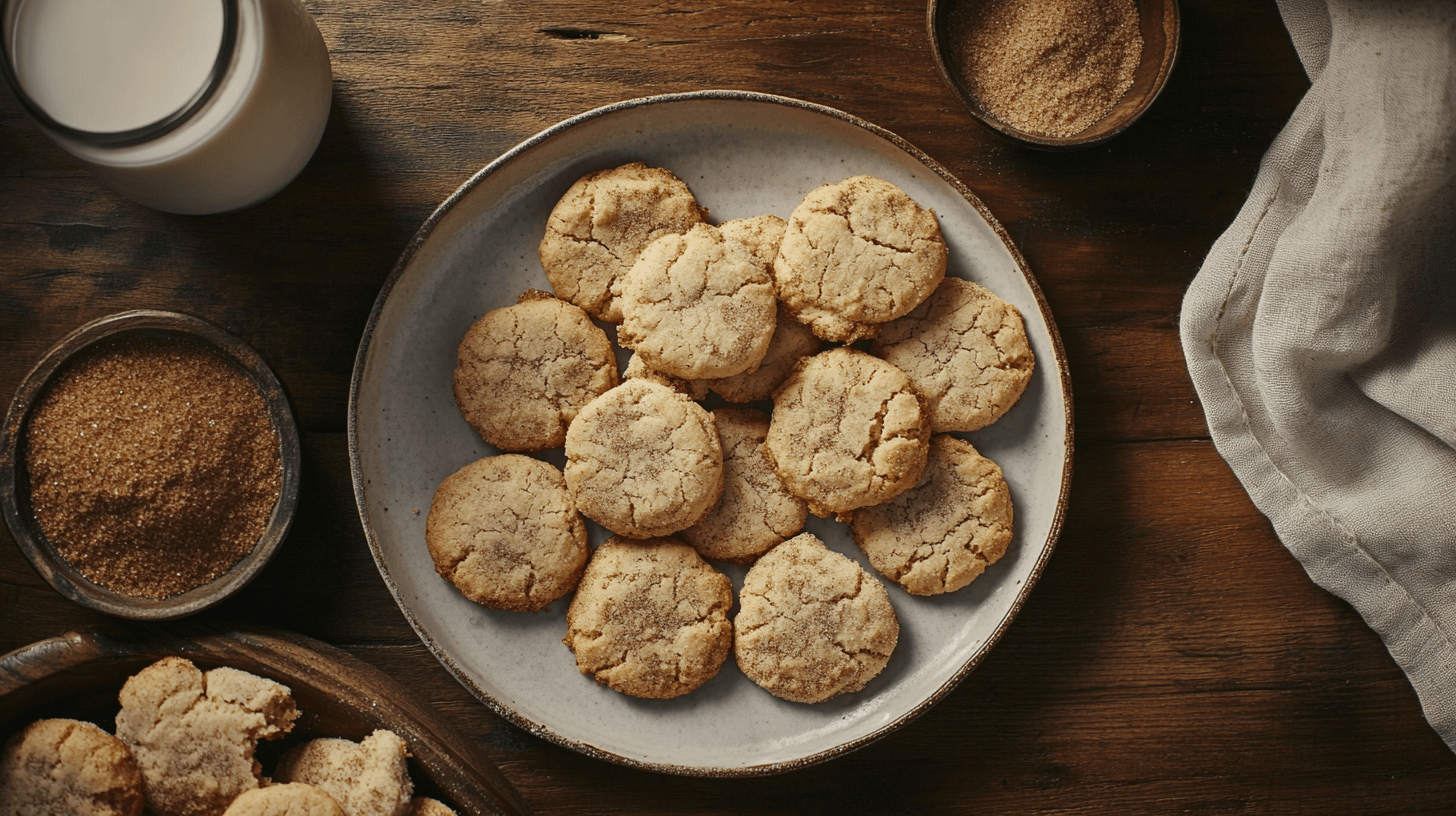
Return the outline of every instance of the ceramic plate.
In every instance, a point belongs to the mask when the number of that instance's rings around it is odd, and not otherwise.
[[[354,373],[349,422],[351,463],[358,509],[377,565],[404,613],[429,648],[461,682],[501,715],[548,740],[610,761],[669,773],[733,776],[773,773],[832,758],[884,735],[926,711],[974,668],[1008,626],[1049,557],[1063,518],[1071,476],[1071,400],[1063,350],[1040,291],[1006,234],[969,190],[935,162],[893,134],[841,112],[795,100],[740,92],[712,91],[633,100],[582,114],[536,135],[481,170],[441,205],[418,232],[382,290],[362,339]],[[944,597],[920,598],[888,586],[903,629],[886,670],[862,691],[812,706],[780,701],[750,682],[729,659],[718,676],[693,693],[668,701],[637,700],[596,685],[578,672],[563,639],[568,598],[535,615],[493,611],[470,602],[436,574],[424,542],[424,527],[434,490],[447,475],[475,459],[497,453],[466,425],[452,399],[455,348],[470,324],[488,310],[510,305],[527,288],[549,289],[536,253],[550,210],[576,178],[591,171],[634,161],[665,167],[687,182],[714,222],[769,213],[784,217],[814,187],[866,172],[892,181],[938,214],[950,252],[949,273],[981,283],[1018,307],[1024,316],[1038,368],[1022,401],[1002,421],[966,437],[1003,468],[1016,506],[1016,534],[1007,555],[968,587]],[[868,565],[843,524],[811,517],[807,528],[831,547]],[[739,589],[745,569],[719,564]],[[542,457],[561,466],[560,450]],[[606,537],[594,526],[593,545]]]

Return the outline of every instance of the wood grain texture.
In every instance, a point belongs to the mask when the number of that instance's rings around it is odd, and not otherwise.
[[[1412,690],[1379,641],[1348,605],[1312,585],[1215,452],[1182,358],[1177,323],[1182,296],[1211,245],[1241,207],[1264,151],[1309,86],[1271,0],[1184,1],[1182,54],[1165,91],[1143,121],[1105,145],[1079,154],[1040,153],[1011,145],[976,123],[944,85],[931,61],[923,4],[890,0],[595,3],[578,2],[307,0],[332,52],[335,104],[318,152],[297,180],[271,201],[235,214],[190,218],[147,211],[109,192],[36,132],[9,97],[0,97],[0,391],[11,395],[30,366],[62,335],[91,318],[133,307],[183,310],[216,322],[256,347],[289,391],[303,431],[304,480],[294,532],[257,581],[200,620],[283,627],[340,647],[393,676],[476,741],[537,813],[573,814],[861,813],[1434,814],[1456,811],[1456,759],[1424,721]],[[1065,341],[1074,388],[1077,451],[1070,516],[1047,571],[1009,631],[978,669],[929,713],[875,744],[823,765],[765,779],[709,780],[657,776],[586,758],[527,734],[490,713],[429,655],[394,604],[366,549],[350,486],[345,434],[349,380],[359,337],[380,285],[421,221],[469,175],[534,132],[590,108],[646,94],[729,87],[791,96],[839,108],[896,132],[962,178],[1001,220],[1040,282]],[[0,530],[0,652],[104,620],[60,598],[34,573]]]

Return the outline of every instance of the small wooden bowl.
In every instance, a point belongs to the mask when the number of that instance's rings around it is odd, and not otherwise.
[[[261,571],[286,536],[296,511],[301,471],[301,456],[297,425],[282,386],[261,357],[247,344],[211,323],[185,314],[138,309],[101,318],[74,330],[43,356],[19,386],[0,434],[0,508],[18,546],[39,574],[61,594],[83,606],[115,616],[139,620],[168,620],[194,614],[238,592]],[[61,556],[43,534],[31,509],[29,479],[20,449],[34,405],[58,372],[79,353],[101,341],[124,335],[171,336],[202,340],[232,362],[253,382],[262,396],[279,439],[282,470],[281,493],[267,527],[250,552],[224,574],[210,582],[183,593],[160,600],[120,593],[94,583]]]
[[[1132,85],[1114,107],[1101,119],[1082,132],[1066,137],[1049,136],[1026,132],[1001,121],[984,108],[962,79],[968,71],[954,46],[961,19],[985,0],[928,0],[927,25],[933,53],[940,73],[969,112],[986,126],[1015,142],[1037,149],[1062,150],[1087,147],[1107,141],[1125,130],[1141,117],[1162,91],[1176,61],[1180,37],[1180,14],[1177,0],[1136,0],[1143,43],[1142,55]]]

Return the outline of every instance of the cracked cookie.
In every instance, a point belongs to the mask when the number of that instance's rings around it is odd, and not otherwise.
[[[764,453],[785,487],[808,502],[809,511],[818,516],[845,516],[857,508],[882,503],[915,485],[922,474],[929,445],[930,427],[923,400],[904,373],[888,362],[844,346],[804,359],[774,394],[775,405]]]
[[[680,533],[680,537],[705,557],[746,564],[802,530],[807,514],[806,502],[788,491],[765,459],[762,449],[771,420],[764,412],[748,408],[720,408],[713,411],[723,454],[723,491],[720,499],[703,519]]]
[[[297,782],[272,785],[243,792],[225,811],[224,816],[347,816],[329,794],[314,786]]]
[[[403,740],[390,730],[376,730],[358,743],[343,739],[331,738],[314,739],[285,753],[279,760],[275,775],[279,782],[302,782],[319,788],[332,797],[346,816],[405,816],[413,793],[413,785],[406,766],[408,751]]]
[[[471,326],[458,346],[453,382],[454,397],[465,419],[487,443],[505,451],[538,451],[563,445],[567,427],[584,405],[619,383],[613,348],[605,333],[579,308],[543,292],[529,290],[516,305],[490,311]]]
[[[1034,371],[1034,360],[1022,318],[1015,307],[978,284],[952,277],[946,279],[926,301],[903,317],[886,324],[870,351],[901,368],[927,399],[934,432],[979,430],[1000,418],[1020,399]]]
[[[694,690],[717,674],[731,647],[734,634],[727,615],[732,603],[732,585],[728,578],[706,563],[692,548],[676,540],[663,538],[635,541],[614,537],[600,546],[593,555],[567,614],[568,632],[563,642],[573,651],[580,672],[628,696],[656,699],[677,697]]]
[[[204,673],[189,661],[178,657],[165,657],[127,680],[120,692],[120,710],[116,718],[116,735],[130,748],[143,777],[147,808],[158,816],[219,816],[241,792],[259,787],[261,769],[254,756],[258,740],[282,737],[290,730],[299,714],[287,686],[225,666]]]
[[[735,659],[746,677],[776,696],[793,702],[816,703],[861,689],[884,669],[898,641],[899,623],[884,587],[853,560],[829,549],[811,533],[801,534],[772,549],[749,568],[740,593],[740,610],[734,621]]]
[[[437,572],[471,600],[492,609],[527,612],[540,610],[575,589],[588,555],[586,526],[574,507],[563,474],[551,465],[520,454],[503,454],[474,461],[447,477],[436,489],[426,522],[425,540]]]
[[[807,325],[794,320],[780,302],[775,328],[765,355],[757,367],[730,377],[707,380],[704,384],[728,402],[746,403],[769,399],[774,391],[787,377],[801,359],[819,352],[823,344]]]
[[[698,205],[689,188],[670,171],[636,162],[591,173],[578,179],[552,209],[539,250],[541,265],[556,294],[602,320],[615,323],[623,320],[615,288],[647,246],[662,235],[684,233],[706,219],[706,211]]]
[[[722,485],[722,453],[712,415],[685,396],[655,382],[640,378],[629,380],[588,404],[569,428],[565,444],[565,480],[578,511],[617,534],[632,538],[658,537],[679,531],[699,521],[719,498]]]
[[[32,723],[9,739],[0,753],[0,813],[9,816],[50,816],[54,814],[73,814],[77,816],[140,816],[144,805],[143,784],[139,769],[130,751],[123,742],[91,723],[68,719],[43,719]]]
[[[933,439],[923,482],[885,504],[855,511],[850,527],[852,535],[875,569],[912,594],[925,596],[951,592],[964,587],[1005,554],[1012,537],[1013,510],[1008,486],[998,465],[979,454],[970,443],[949,435],[936,435]]]
[[[810,325],[818,337],[844,344],[877,335],[882,324],[908,313],[933,291],[944,277],[948,252],[933,211],[921,207],[895,184],[862,174],[812,191],[792,212],[773,269],[779,296],[797,319]]]

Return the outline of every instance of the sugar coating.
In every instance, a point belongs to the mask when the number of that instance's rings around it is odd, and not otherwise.
[[[116,720],[116,733],[134,755],[143,777],[148,808],[159,816],[214,816],[222,813],[241,792],[259,787],[261,768],[253,757],[258,740],[277,738],[289,732],[299,714],[287,686],[226,666],[203,673],[189,661],[178,657],[165,657],[128,679],[120,693],[121,707]]]
[[[538,611],[576,587],[588,555],[586,526],[574,507],[563,474],[551,465],[520,454],[502,454],[472,462],[444,479],[436,490],[426,523],[425,541],[438,573],[458,588],[467,598],[490,608],[514,611]]]
[[[807,501],[810,512],[820,516],[844,516],[857,508],[885,502],[917,483],[924,469],[931,431],[922,399],[903,372],[891,364],[860,351],[841,346],[803,360],[774,395],[775,404],[764,454],[787,489]]]
[[[224,816],[344,816],[344,812],[331,796],[319,788],[308,784],[295,782],[254,789],[244,792],[226,810]]]
[[[507,451],[538,451],[562,445],[567,427],[584,405],[619,383],[612,345],[603,330],[595,325],[581,308],[532,289],[515,305],[487,312],[469,328],[458,347],[453,386],[456,401],[465,419],[487,443]]]
[[[758,367],[730,377],[707,380],[705,384],[725,400],[736,403],[746,403],[769,399],[774,391],[788,376],[801,359],[819,352],[824,345],[809,326],[795,320],[780,303],[775,327],[768,349]]]
[[[734,621],[736,663],[748,678],[777,697],[795,702],[814,703],[859,690],[882,671],[896,646],[900,627],[886,590],[856,562],[827,548],[814,534],[803,533],[770,550],[748,570],[740,595],[740,610]]]
[[[437,800],[426,797],[417,797],[411,800],[407,816],[457,816],[455,811]]]
[[[579,671],[617,691],[631,696],[656,699],[677,697],[694,690],[717,674],[732,645],[733,633],[727,614],[732,604],[732,581],[703,561],[693,549],[676,540],[664,538],[636,541],[615,537],[602,544],[593,555],[567,614],[568,632],[563,642],[574,652]]]
[[[636,162],[615,168],[596,171],[578,179],[552,209],[539,250],[542,267],[556,294],[604,321],[616,323],[623,319],[615,289],[646,247],[663,234],[682,234],[706,219],[706,211],[699,206],[687,186],[670,171]]]
[[[663,235],[647,247],[621,281],[619,304],[624,317],[617,338],[624,347],[634,349],[651,368],[686,380],[730,376],[757,366],[766,352],[773,333],[777,313],[775,287],[766,263],[729,232],[701,223],[682,235]]]
[[[724,481],[721,498],[701,521],[681,532],[679,536],[705,557],[739,563],[747,563],[802,530],[808,512],[805,502],[787,490],[763,455],[763,446],[770,424],[769,414],[750,408],[720,408],[713,411],[723,453]]]
[[[875,569],[913,594],[925,596],[952,592],[967,585],[1005,554],[1013,535],[1013,509],[1009,488],[998,465],[979,454],[970,443],[949,435],[936,435],[933,439],[923,483],[884,504],[855,511],[850,532]]]
[[[7,816],[51,816],[55,814],[73,814],[77,816],[140,816],[144,807],[143,784],[138,766],[124,743],[93,724],[69,719],[43,719],[32,723],[9,739],[0,755],[0,814]]]
[[[335,800],[347,816],[405,816],[414,789],[406,765],[407,746],[399,736],[389,730],[376,730],[359,743],[341,739],[328,738],[312,740],[287,752],[280,758],[275,775],[280,782],[303,782],[320,788]]]
[[[643,379],[631,379],[588,404],[569,428],[565,445],[567,486],[579,512],[618,534],[634,538],[663,536],[685,528],[699,521],[718,499],[722,486],[722,452],[712,416],[690,399],[662,385]]]
[[[902,369],[926,398],[934,432],[973,431],[989,425],[1010,410],[1023,395],[1036,366],[1021,316],[1016,308],[977,283],[948,277],[926,301],[903,317],[886,324],[870,351]]]
[[[875,336],[881,324],[909,312],[934,290],[944,276],[948,252],[933,211],[923,208],[895,184],[863,174],[811,191],[792,212],[773,269],[780,298],[799,321],[809,324],[817,336],[840,344]]]
[[[654,370],[647,365],[640,356],[634,353],[629,359],[622,373],[623,380],[636,378],[647,379],[667,387],[696,401],[701,401],[708,396],[708,380],[686,380]]]

